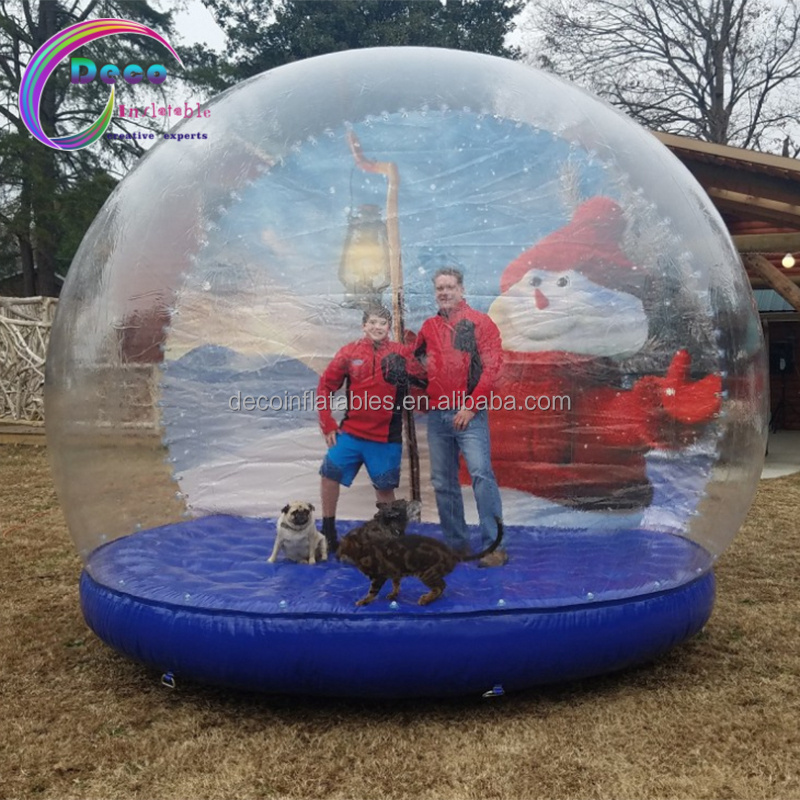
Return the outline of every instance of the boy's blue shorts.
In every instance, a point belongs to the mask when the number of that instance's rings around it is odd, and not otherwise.
[[[320,470],[320,475],[335,481],[347,488],[351,485],[362,464],[366,465],[367,471],[374,487],[379,490],[388,490],[398,488],[400,481],[400,469],[402,453],[402,445],[398,443],[377,442],[363,439],[338,431],[336,445],[328,449]]]

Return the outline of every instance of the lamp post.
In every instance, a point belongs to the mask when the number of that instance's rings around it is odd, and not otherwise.
[[[354,132],[351,130],[347,132],[347,141],[357,167],[366,172],[385,175],[387,182],[386,221],[386,242],[388,246],[388,284],[384,284],[377,292],[374,288],[366,294],[379,293],[387,285],[391,285],[393,330],[395,340],[402,343],[404,339],[403,300],[403,281],[398,216],[399,171],[395,162],[380,162],[368,159],[363,154],[361,145]],[[413,415],[411,409],[406,409],[402,412],[408,447],[412,499],[421,500],[418,450]],[[376,276],[380,273],[375,258],[378,249],[372,249],[373,257],[373,267],[365,269],[362,283],[366,283],[366,272]],[[343,277],[344,263],[347,247],[347,240],[340,268],[340,279],[348,286]],[[357,269],[348,275],[354,276],[358,274]],[[360,211],[364,214],[364,206]]]
[[[379,304],[382,291],[390,284],[390,251],[386,226],[380,215],[380,209],[375,205],[362,205],[356,213],[351,213],[339,268],[339,278],[348,291],[345,305],[352,307],[367,307],[373,304]]]

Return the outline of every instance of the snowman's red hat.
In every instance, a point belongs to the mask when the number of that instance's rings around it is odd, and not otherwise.
[[[534,269],[560,272],[570,270],[578,271],[594,282],[607,287],[637,294],[643,277],[639,268],[631,262],[619,247],[626,225],[622,209],[615,201],[608,197],[598,196],[586,201],[577,208],[571,221],[561,228],[551,233],[523,253],[508,265],[501,276],[501,293],[505,292],[522,279],[527,272]]]

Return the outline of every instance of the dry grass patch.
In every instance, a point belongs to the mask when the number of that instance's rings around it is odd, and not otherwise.
[[[656,663],[611,676],[486,700],[368,702],[270,697],[184,684],[172,692],[160,686],[158,675],[118,656],[86,629],[78,605],[79,564],[59,510],[43,448],[0,447],[0,537],[2,578],[0,688],[0,798],[191,800],[202,798],[312,798],[388,800],[568,799],[737,798],[744,800],[796,800],[800,795],[798,720],[800,716],[800,574],[796,566],[800,543],[800,475],[762,483],[746,525],[717,567],[718,602],[706,630]]]

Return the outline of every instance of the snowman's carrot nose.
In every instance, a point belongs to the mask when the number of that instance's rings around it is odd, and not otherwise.
[[[549,301],[545,295],[537,287],[534,291],[534,296],[535,302],[537,309],[542,310],[546,309],[549,305]]]

